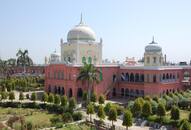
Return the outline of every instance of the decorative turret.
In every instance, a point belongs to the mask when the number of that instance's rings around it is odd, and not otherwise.
[[[163,65],[163,60],[162,49],[158,44],[158,43],[154,41],[154,35],[151,43],[145,47],[144,60],[144,65],[147,66],[159,66]]]

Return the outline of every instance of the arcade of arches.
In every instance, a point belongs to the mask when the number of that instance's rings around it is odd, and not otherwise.
[[[48,89],[48,93],[52,93],[61,95],[65,95],[69,97],[71,97],[75,95],[72,89],[73,88],[69,88],[67,92],[63,86],[53,86],[49,85]],[[78,88],[77,90],[77,94],[76,94],[78,98],[82,98],[83,94],[83,92],[82,88]]]

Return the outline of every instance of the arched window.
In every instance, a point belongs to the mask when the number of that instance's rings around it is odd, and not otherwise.
[[[58,88],[58,94],[61,94],[61,89],[59,85]]]
[[[82,88],[78,88],[77,95],[77,97],[81,98],[83,94],[83,92]]]
[[[144,82],[144,74],[141,74],[141,82]]]
[[[72,89],[70,87],[68,94],[69,97],[72,97],[73,96]]]
[[[125,80],[125,76],[123,72],[121,75],[121,80],[124,81]]]
[[[61,92],[62,96],[63,95],[65,94],[65,90],[64,87],[62,87]]]
[[[129,89],[127,87],[125,90],[125,96],[128,97],[129,95]]]
[[[82,63],[86,63],[86,59],[83,55],[82,59]]]
[[[169,74],[167,72],[166,77],[167,81],[169,78]]]
[[[156,75],[153,75],[153,81],[155,84],[156,80]]]
[[[121,95],[123,98],[124,94],[124,88],[121,88]]]
[[[163,80],[165,80],[165,76],[166,77],[164,73],[163,75]]]
[[[139,74],[137,72],[135,75],[135,82],[139,82]]]
[[[90,57],[88,57],[88,63],[91,64],[92,64],[92,58]]]
[[[127,72],[125,76],[126,81],[129,81],[129,74]]]
[[[130,75],[130,82],[134,82],[134,74],[132,72]]]
[[[172,74],[170,74],[170,79],[172,79]]]

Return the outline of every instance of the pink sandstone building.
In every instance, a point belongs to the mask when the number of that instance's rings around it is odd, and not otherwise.
[[[99,76],[100,82],[99,84],[95,84],[93,88],[94,92],[99,96],[101,94],[105,95],[107,98],[124,97],[136,97],[148,95],[153,96],[159,96],[163,94],[168,94],[169,92],[173,92],[186,89],[190,84],[190,79],[191,67],[187,66],[173,65],[175,66],[166,65],[162,52],[162,48],[154,40],[145,47],[144,59],[143,63],[136,64],[133,62],[130,64],[111,63],[102,61],[102,38],[98,43],[96,40],[96,36],[94,32],[90,27],[83,23],[82,17],[80,23],[68,32],[67,38],[67,42],[60,41],[61,47],[61,54],[53,53],[50,58],[50,62],[45,68],[45,91],[49,93],[53,93],[62,95],[66,95],[69,97],[73,96],[77,98],[81,98],[83,93],[88,90],[86,82],[77,81],[77,79],[80,69],[83,65],[84,62],[94,64],[95,66],[100,72]]]

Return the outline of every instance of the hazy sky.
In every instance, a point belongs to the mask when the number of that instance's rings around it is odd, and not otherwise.
[[[155,35],[155,41],[161,45],[163,49],[163,53],[167,55],[167,59],[173,61],[182,61],[184,60],[189,61],[191,58],[191,0],[30,0],[0,0],[0,57],[4,59],[14,57],[19,48],[29,50],[29,54],[33,59],[35,63],[44,63],[44,57],[50,55],[55,49],[60,53],[60,38],[62,38],[66,41],[67,32],[77,24],[79,23],[81,11],[83,15],[84,22],[92,28],[97,33],[97,41],[101,36],[103,39],[103,58],[115,59],[123,61],[127,57],[135,57],[138,59],[142,57],[144,52],[144,47],[152,40],[152,36]]]

